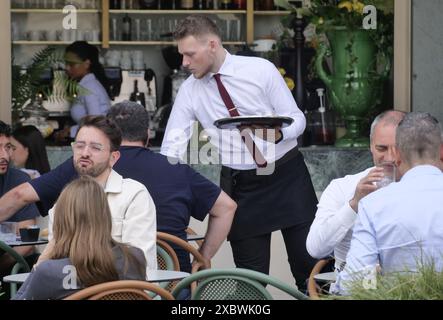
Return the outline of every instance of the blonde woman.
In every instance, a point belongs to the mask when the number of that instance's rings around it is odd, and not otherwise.
[[[68,184],[61,194],[55,207],[53,231],[54,237],[46,251],[48,256],[35,267],[17,294],[14,299],[40,300],[45,299],[61,299],[85,287],[105,282],[117,280],[145,280],[146,263],[143,252],[137,248],[124,245],[116,242],[111,238],[112,221],[107,199],[102,187],[89,177],[83,176]]]

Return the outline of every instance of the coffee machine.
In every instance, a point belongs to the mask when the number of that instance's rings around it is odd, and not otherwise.
[[[117,103],[121,102],[125,100],[131,100],[131,95],[136,91],[144,95],[145,107],[148,112],[153,115],[157,109],[157,96],[156,79],[154,71],[151,68],[146,70],[121,70],[121,81],[113,79],[115,84],[121,83],[118,92],[114,89],[117,94],[113,98],[113,103]]]

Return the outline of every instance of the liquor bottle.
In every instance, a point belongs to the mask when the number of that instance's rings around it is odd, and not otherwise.
[[[120,2],[122,1],[118,0],[111,0],[110,3],[110,9],[119,9],[121,8],[121,4]]]
[[[204,0],[196,0],[195,3],[195,9],[200,10],[205,10],[206,8],[206,1]]]
[[[141,9],[157,9],[158,7],[158,5],[157,0],[140,0],[139,3]],[[161,2],[160,0],[159,2]]]
[[[234,9],[241,10],[245,10],[246,8],[246,0],[234,0]]]
[[[194,7],[194,1],[192,0],[181,0],[181,9],[183,9],[192,10]]]
[[[232,8],[232,1],[230,0],[221,0],[220,9],[224,10],[228,10]]]
[[[134,80],[134,90],[131,94],[130,97],[130,101],[136,102],[144,107],[146,107],[145,98],[144,93],[138,91],[138,80]]]
[[[131,41],[131,26],[132,22],[131,19],[128,14],[126,14],[123,19],[122,32],[122,40],[125,41]]]

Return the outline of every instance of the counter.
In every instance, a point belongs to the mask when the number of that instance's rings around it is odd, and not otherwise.
[[[365,148],[337,148],[336,147],[313,147],[299,148],[303,155],[312,179],[314,187],[317,192],[322,192],[332,179],[359,172],[373,165],[371,155],[369,150]],[[49,162],[52,169],[67,159],[72,156],[72,150],[70,146],[56,147],[47,147]],[[218,185],[219,183],[220,165],[207,165],[199,164],[197,165],[191,165],[194,169]],[[159,147],[151,149],[156,152],[159,152]]]

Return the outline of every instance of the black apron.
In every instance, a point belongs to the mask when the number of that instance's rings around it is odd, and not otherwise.
[[[316,212],[317,198],[302,154],[295,147],[275,163],[275,169],[272,175],[256,175],[256,169],[248,170],[236,170],[223,166],[221,171],[220,186],[236,202],[238,206],[230,232],[227,240],[239,240],[264,234],[301,224],[312,223]]]

